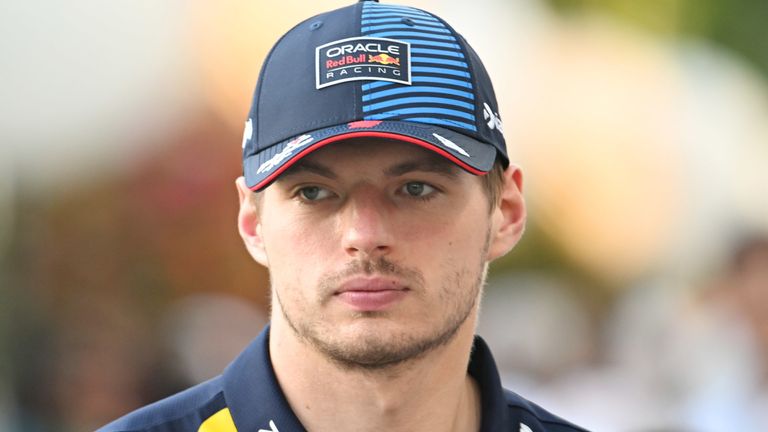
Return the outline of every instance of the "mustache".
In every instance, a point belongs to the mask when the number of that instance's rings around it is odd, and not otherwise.
[[[339,285],[346,279],[356,276],[362,275],[369,276],[373,275],[390,276],[398,278],[406,285],[413,289],[422,287],[424,283],[424,278],[419,270],[403,266],[395,263],[383,257],[375,260],[359,260],[348,262],[341,271],[335,272],[322,277],[319,283],[320,293],[324,295],[329,295],[336,291]]]

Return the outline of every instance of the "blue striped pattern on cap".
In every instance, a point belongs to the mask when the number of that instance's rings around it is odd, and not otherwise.
[[[406,6],[384,5],[374,2],[362,2],[361,33],[366,36],[396,39],[411,44],[411,68],[412,82],[410,86],[384,81],[375,81],[362,84],[362,107],[365,120],[401,120],[432,124],[476,132],[475,99],[472,81],[468,64],[462,49],[453,33],[441,20],[423,11]]]

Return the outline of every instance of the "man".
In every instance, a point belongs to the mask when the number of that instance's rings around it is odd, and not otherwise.
[[[494,92],[482,63],[466,41],[441,19],[414,8],[363,1],[312,18],[291,29],[275,46],[263,65],[244,136],[244,175],[235,182],[240,196],[239,231],[251,256],[270,270],[272,297],[271,325],[217,378],[142,409],[104,427],[101,431],[319,431],[583,431],[503,388],[487,345],[474,335],[481,293],[489,261],[505,254],[519,241],[525,222],[521,171],[509,164]]]

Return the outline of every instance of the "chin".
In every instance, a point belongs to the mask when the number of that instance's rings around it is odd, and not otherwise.
[[[422,358],[431,352],[450,343],[459,332],[460,326],[451,328],[432,328],[423,323],[408,323],[372,318],[360,318],[350,323],[337,326],[334,333],[316,334],[310,342],[316,349],[336,364],[346,368],[353,368],[371,370],[389,368]]]
[[[358,328],[336,339],[320,344],[321,351],[334,362],[347,368],[358,368],[371,370],[388,368],[420,358],[437,346],[432,339],[423,335],[417,335],[403,330],[383,327],[373,328]]]

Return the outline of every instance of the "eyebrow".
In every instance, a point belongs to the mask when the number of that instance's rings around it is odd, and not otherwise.
[[[303,160],[301,162],[292,166],[283,173],[281,177],[284,178],[304,172],[309,172],[331,179],[337,179],[338,177],[331,169],[323,165]]]
[[[392,166],[386,169],[384,173],[389,176],[398,176],[414,172],[427,172],[436,173],[451,178],[457,177],[458,173],[458,169],[452,164],[445,161],[434,158],[429,158],[427,159],[409,161]]]

